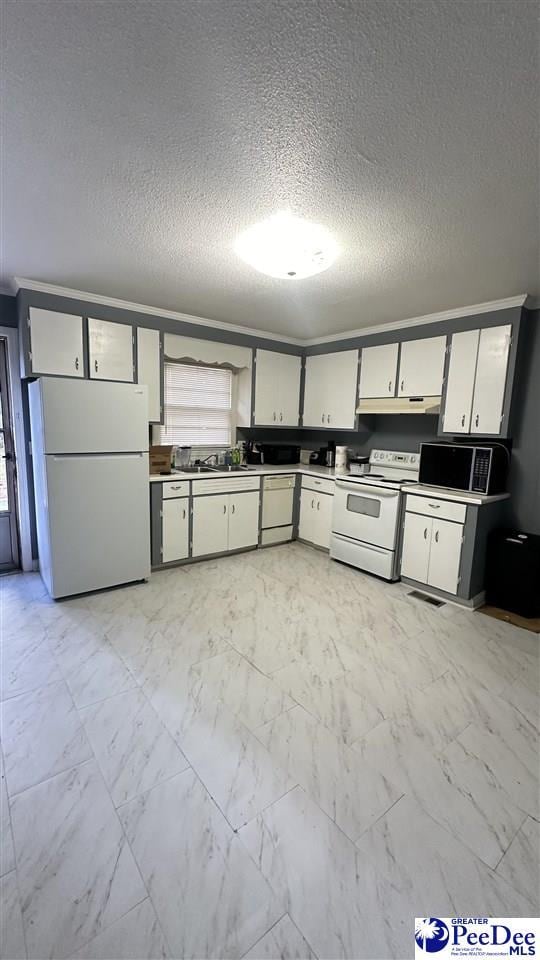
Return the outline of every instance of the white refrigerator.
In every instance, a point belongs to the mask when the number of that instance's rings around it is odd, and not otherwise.
[[[150,543],[147,388],[143,385],[43,377],[29,384],[32,454],[40,573],[51,597],[60,598],[148,578],[150,573]]]

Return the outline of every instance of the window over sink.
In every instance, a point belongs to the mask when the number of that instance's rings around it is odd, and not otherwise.
[[[234,386],[233,372],[229,368],[170,362],[164,362],[164,424],[157,428],[159,443],[202,448],[226,448],[234,442],[233,402]]]

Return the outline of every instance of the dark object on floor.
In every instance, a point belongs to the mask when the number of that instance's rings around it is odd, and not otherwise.
[[[486,562],[486,604],[526,618],[540,618],[540,536],[509,529],[499,529],[493,531],[489,538]]]
[[[419,599],[436,607],[439,607],[445,604],[445,601],[440,600],[430,596],[424,594],[417,590],[413,590],[408,594],[416,599]]]
[[[496,619],[501,620],[534,633],[540,634],[540,617],[534,618],[526,618],[519,615],[497,607],[486,605],[475,612],[481,613]]]

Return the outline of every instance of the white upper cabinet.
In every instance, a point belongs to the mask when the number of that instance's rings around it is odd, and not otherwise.
[[[161,368],[160,335],[158,330],[137,328],[137,383],[146,385],[148,389],[148,418],[150,423],[158,423],[161,419]]]
[[[511,324],[456,333],[451,338],[447,386],[442,423],[443,433],[461,434],[500,435],[501,429],[512,329]]]
[[[334,429],[354,429],[356,422],[356,397],[358,370],[358,350],[351,350],[311,356],[306,358],[303,427],[320,427]]]
[[[33,374],[49,374],[83,378],[84,374],[83,329],[83,321],[81,316],[31,307],[29,313],[30,347],[30,369]]]
[[[265,350],[256,350],[255,400],[254,417],[254,425],[269,425],[298,426],[299,416],[301,365],[301,357]]]
[[[89,370],[91,379],[98,379],[133,382],[134,377],[133,364],[133,334],[131,325],[89,318],[88,322],[89,336]]]
[[[280,415],[280,424],[292,426],[298,426],[299,420],[301,371],[301,357],[283,354],[279,354],[280,360],[280,367],[278,380],[280,395],[279,411]]]
[[[360,400],[392,398],[396,396],[405,397],[417,397],[440,396],[442,389],[446,344],[446,336],[401,342],[401,346],[395,343],[363,348],[361,352],[361,361],[359,395]]]
[[[393,397],[395,393],[398,356],[398,343],[392,343],[371,347],[363,348],[361,352],[360,382],[359,395],[360,399],[375,399]]]
[[[511,334],[511,325],[483,328],[480,333],[472,409],[471,434],[499,434],[501,427]]]
[[[324,411],[326,406],[325,397],[323,397],[325,370],[325,355],[316,355],[306,357],[304,396],[303,427],[320,427],[325,425],[325,415]]]
[[[443,419],[443,431],[449,433],[469,433],[470,427],[479,337],[479,330],[471,330],[454,334],[451,339],[446,398]]]
[[[420,397],[441,396],[446,346],[446,336],[441,336],[402,342],[399,367],[398,396],[406,397]]]

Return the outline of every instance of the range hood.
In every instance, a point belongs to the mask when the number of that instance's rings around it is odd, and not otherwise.
[[[360,399],[358,405],[356,413],[360,414],[437,414],[440,412],[441,396],[417,397],[396,397],[369,399]]]

